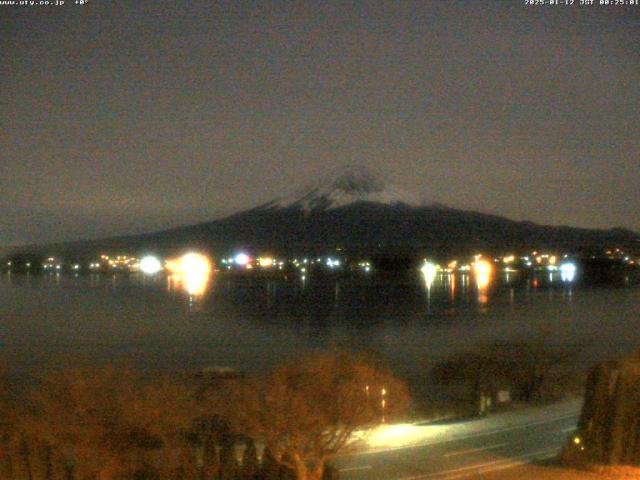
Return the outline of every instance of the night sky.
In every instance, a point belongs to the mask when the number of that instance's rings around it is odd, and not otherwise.
[[[603,228],[623,226],[640,232],[640,7],[530,7],[522,1],[407,1],[301,2],[91,1],[81,8],[68,1],[65,7],[0,7],[0,245],[67,240],[142,232],[211,219],[265,202],[352,162],[366,163],[418,198],[460,208],[478,210],[541,223]]]

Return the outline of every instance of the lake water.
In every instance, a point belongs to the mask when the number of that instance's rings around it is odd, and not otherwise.
[[[479,292],[470,275],[439,276],[428,290],[420,281],[397,284],[382,283],[371,279],[294,278],[290,280],[214,275],[207,294],[193,300],[162,275],[150,278],[139,275],[41,275],[3,274],[0,278],[0,360],[14,370],[67,361],[76,357],[92,363],[124,362],[139,368],[167,369],[225,366],[247,371],[260,370],[308,350],[332,346],[372,350],[380,354],[396,372],[415,383],[434,359],[476,343],[534,336],[544,328],[550,329],[555,345],[585,346],[584,354],[575,360],[587,363],[633,351],[640,347],[640,288],[631,285],[613,288],[565,285],[555,280],[549,284],[547,276],[519,280],[502,275],[484,292]]]

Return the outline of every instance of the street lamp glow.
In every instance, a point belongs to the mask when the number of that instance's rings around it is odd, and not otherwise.
[[[475,276],[477,286],[479,290],[485,290],[488,286],[490,284],[493,268],[492,264],[485,260],[479,259],[473,264],[473,269]]]
[[[261,267],[265,267],[268,268],[273,266],[275,262],[273,258],[271,257],[259,257],[258,262]]]
[[[425,282],[427,288],[430,289],[434,281],[437,274],[438,267],[436,264],[426,261],[421,269]]]
[[[572,282],[575,278],[577,268],[575,264],[568,262],[560,265],[560,269],[561,279],[564,282]]]
[[[195,253],[190,253],[183,256],[180,261],[181,266],[182,278],[185,288],[190,295],[200,295],[205,292],[208,284],[211,270],[211,265],[209,259],[203,255]]]
[[[162,265],[160,261],[157,257],[153,256],[144,256],[140,261],[139,267],[141,271],[145,274],[149,275],[153,275],[159,272],[163,269]]]
[[[176,260],[170,260],[166,262],[167,269],[174,273],[173,279],[182,286],[187,293],[192,296],[201,295],[205,293],[207,289],[211,272],[211,262],[207,256],[197,253],[189,253]]]
[[[234,258],[234,262],[239,265],[244,266],[248,264],[250,260],[249,256],[245,253],[238,253]]]
[[[340,266],[340,261],[336,259],[333,259],[329,257],[326,261],[326,265],[331,268],[337,267]]]

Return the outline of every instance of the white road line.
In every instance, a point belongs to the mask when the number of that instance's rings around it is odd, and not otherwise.
[[[443,457],[450,457],[462,455],[469,453],[471,453],[495,449],[505,446],[509,445],[508,441],[503,443],[501,443],[484,447],[472,448],[464,450],[457,451],[449,453],[443,455]]]
[[[357,471],[368,470],[372,469],[372,465],[363,465],[365,466],[360,466],[348,467],[339,469],[340,472],[346,472]]]
[[[569,427],[571,428],[566,428],[561,430],[562,433],[566,433],[575,431],[578,428],[576,427]]]
[[[527,464],[529,460],[550,458],[558,453],[559,448],[541,450],[531,453],[507,459],[497,460],[480,464],[478,464],[427,474],[402,478],[399,480],[426,480],[430,479],[445,480],[452,480],[489,472],[511,468]]]

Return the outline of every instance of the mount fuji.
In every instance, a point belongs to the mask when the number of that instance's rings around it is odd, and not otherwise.
[[[385,205],[396,205],[417,206],[421,204],[409,193],[399,189],[390,183],[383,180],[382,176],[363,166],[345,168],[309,186],[290,195],[272,201],[268,205],[281,208],[299,208],[306,211],[334,209],[344,207],[358,202],[375,203]]]
[[[347,252],[372,253],[388,255],[413,253],[452,254],[470,253],[478,251],[497,252],[509,250],[523,251],[532,249],[555,248],[576,252],[601,252],[604,247],[621,246],[636,252],[640,247],[640,235],[624,229],[601,230],[539,225],[531,222],[520,222],[490,214],[454,209],[442,205],[421,203],[412,195],[392,185],[380,176],[363,167],[354,167],[339,171],[293,194],[280,196],[260,206],[208,222],[142,235],[81,242],[47,247],[49,251],[87,253],[101,250],[148,251],[171,252],[188,248],[198,248],[224,254],[243,248],[255,253],[268,252],[281,254],[324,253],[340,248]]]

